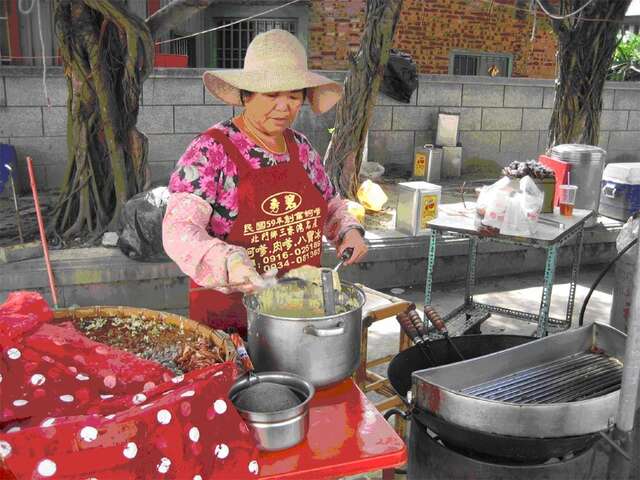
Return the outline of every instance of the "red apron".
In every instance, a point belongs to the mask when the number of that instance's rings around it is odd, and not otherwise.
[[[205,133],[222,145],[232,161],[237,165],[238,173],[239,213],[225,242],[245,248],[260,275],[270,268],[277,268],[280,274],[303,265],[320,266],[322,239],[322,232],[327,213],[327,203],[318,189],[312,182],[299,159],[298,148],[291,130],[285,130],[284,135],[291,161],[273,166],[257,169],[252,168],[228,137],[219,129],[211,129]],[[234,327],[245,339],[247,330],[246,311],[242,303],[243,293],[224,294],[214,290],[189,291],[189,317],[216,329],[225,330]],[[190,285],[192,289],[199,286],[191,280]]]

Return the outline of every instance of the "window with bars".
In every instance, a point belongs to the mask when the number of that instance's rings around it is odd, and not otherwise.
[[[501,54],[475,53],[462,52],[464,53],[453,52],[451,56],[450,69],[450,73],[456,75],[461,75],[503,77],[507,77],[511,76],[512,59],[510,55]]]
[[[214,32],[212,49],[213,60],[212,64],[217,68],[243,68],[244,57],[248,46],[251,41],[256,35],[276,28],[288,31],[294,35],[298,34],[298,19],[294,18],[260,18],[241,22]],[[240,19],[225,17],[225,18],[214,18],[214,26],[220,26],[228,24]]]
[[[9,40],[9,30],[8,7],[8,0],[0,0],[0,63],[10,63],[11,59],[11,52]]]

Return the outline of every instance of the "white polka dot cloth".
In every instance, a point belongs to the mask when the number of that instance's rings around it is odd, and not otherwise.
[[[5,304],[0,305],[0,405],[0,424],[5,426],[0,430],[0,478],[8,471],[17,478],[137,479],[141,478],[168,479],[241,478],[254,477],[260,470],[256,446],[247,428],[226,396],[235,378],[235,365],[229,364],[217,365],[178,376],[158,364],[92,341],[77,331],[71,322],[52,322],[52,312],[40,295],[29,292],[11,293]]]

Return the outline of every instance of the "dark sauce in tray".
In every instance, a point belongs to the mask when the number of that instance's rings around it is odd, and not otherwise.
[[[75,319],[71,320],[76,328],[90,339],[128,352],[144,359],[158,362],[176,374],[182,374],[194,369],[210,364],[221,363],[225,360],[223,355],[211,340],[205,338],[201,335],[172,324],[155,321],[138,316],[128,317],[102,317]],[[194,355],[198,356],[199,361],[194,361]]]

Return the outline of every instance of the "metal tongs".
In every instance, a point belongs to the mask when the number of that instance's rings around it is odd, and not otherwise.
[[[539,217],[537,222],[548,226],[554,227],[560,230],[564,230],[566,226],[562,223],[558,221],[545,218]]]
[[[339,270],[346,260],[350,259],[353,254],[353,248],[347,248],[343,252],[337,265],[332,269],[323,269],[321,273],[321,278],[323,295],[324,311],[325,315],[333,315],[336,313],[335,292],[333,286],[333,274]]]

